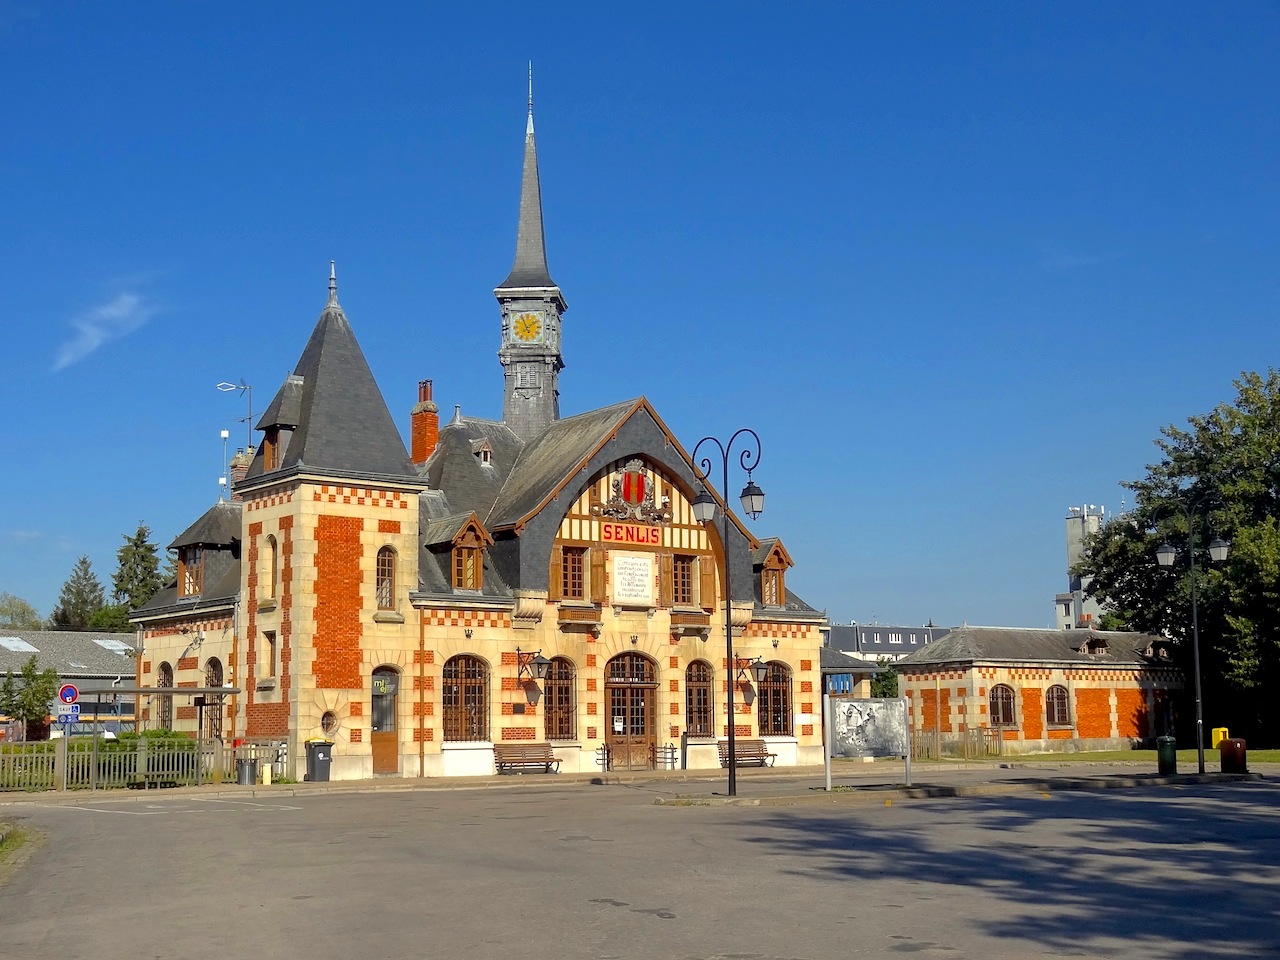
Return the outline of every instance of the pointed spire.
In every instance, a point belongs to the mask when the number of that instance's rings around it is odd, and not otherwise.
[[[510,288],[551,287],[557,286],[549,275],[546,258],[532,103],[532,67],[530,62],[529,75],[529,100],[515,260],[511,272],[498,289]]]
[[[329,282],[329,288],[327,306],[340,307],[337,296],[336,269],[336,264],[334,260],[330,261],[331,268]]]

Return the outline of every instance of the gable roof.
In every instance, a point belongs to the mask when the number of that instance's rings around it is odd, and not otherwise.
[[[392,417],[336,295],[336,281],[331,278],[329,299],[293,372],[269,408],[272,418],[295,417],[287,408],[293,404],[292,392],[297,390],[296,428],[284,451],[278,472],[312,472],[339,477],[419,481]],[[265,445],[258,450],[246,476],[247,483],[264,476]],[[300,387],[289,383],[300,379]]]
[[[1162,643],[1162,637],[1135,632],[992,627],[973,627],[965,625],[951,630],[944,636],[899,661],[898,666],[964,662],[1009,662],[1048,661],[1086,663],[1169,663],[1164,660],[1147,656],[1145,650],[1154,643]],[[1107,653],[1089,654],[1079,652],[1087,643],[1100,641],[1106,645]]]

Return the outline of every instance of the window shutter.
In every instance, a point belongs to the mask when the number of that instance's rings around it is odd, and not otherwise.
[[[659,606],[670,607],[673,603],[673,585],[674,572],[673,553],[661,553],[659,557]]]
[[[590,595],[592,602],[603,604],[606,596],[605,585],[605,551],[599,547],[589,549],[590,561]]]
[[[561,600],[563,595],[563,550],[561,546],[557,545],[552,548],[550,562],[548,599],[556,603]]]
[[[715,572],[716,574],[714,559],[708,555],[699,558],[698,562],[700,577],[700,591],[699,596],[700,604],[704,609],[711,610],[715,608]]]

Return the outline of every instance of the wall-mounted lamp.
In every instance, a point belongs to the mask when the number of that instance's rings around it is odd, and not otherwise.
[[[745,681],[749,682],[753,679],[756,684],[762,683],[766,679],[770,665],[759,656],[743,665],[739,667],[736,680],[740,682]],[[747,670],[751,670],[751,677],[747,677]]]
[[[531,680],[538,681],[545,680],[549,674],[552,664],[550,660],[542,656],[541,649],[534,654],[523,653],[517,646],[518,674],[517,678],[526,677]]]

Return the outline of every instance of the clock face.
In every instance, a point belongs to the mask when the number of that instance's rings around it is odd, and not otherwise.
[[[543,315],[538,312],[528,311],[514,315],[512,323],[512,331],[515,339],[522,342],[535,342],[541,340],[544,329],[544,322]]]

